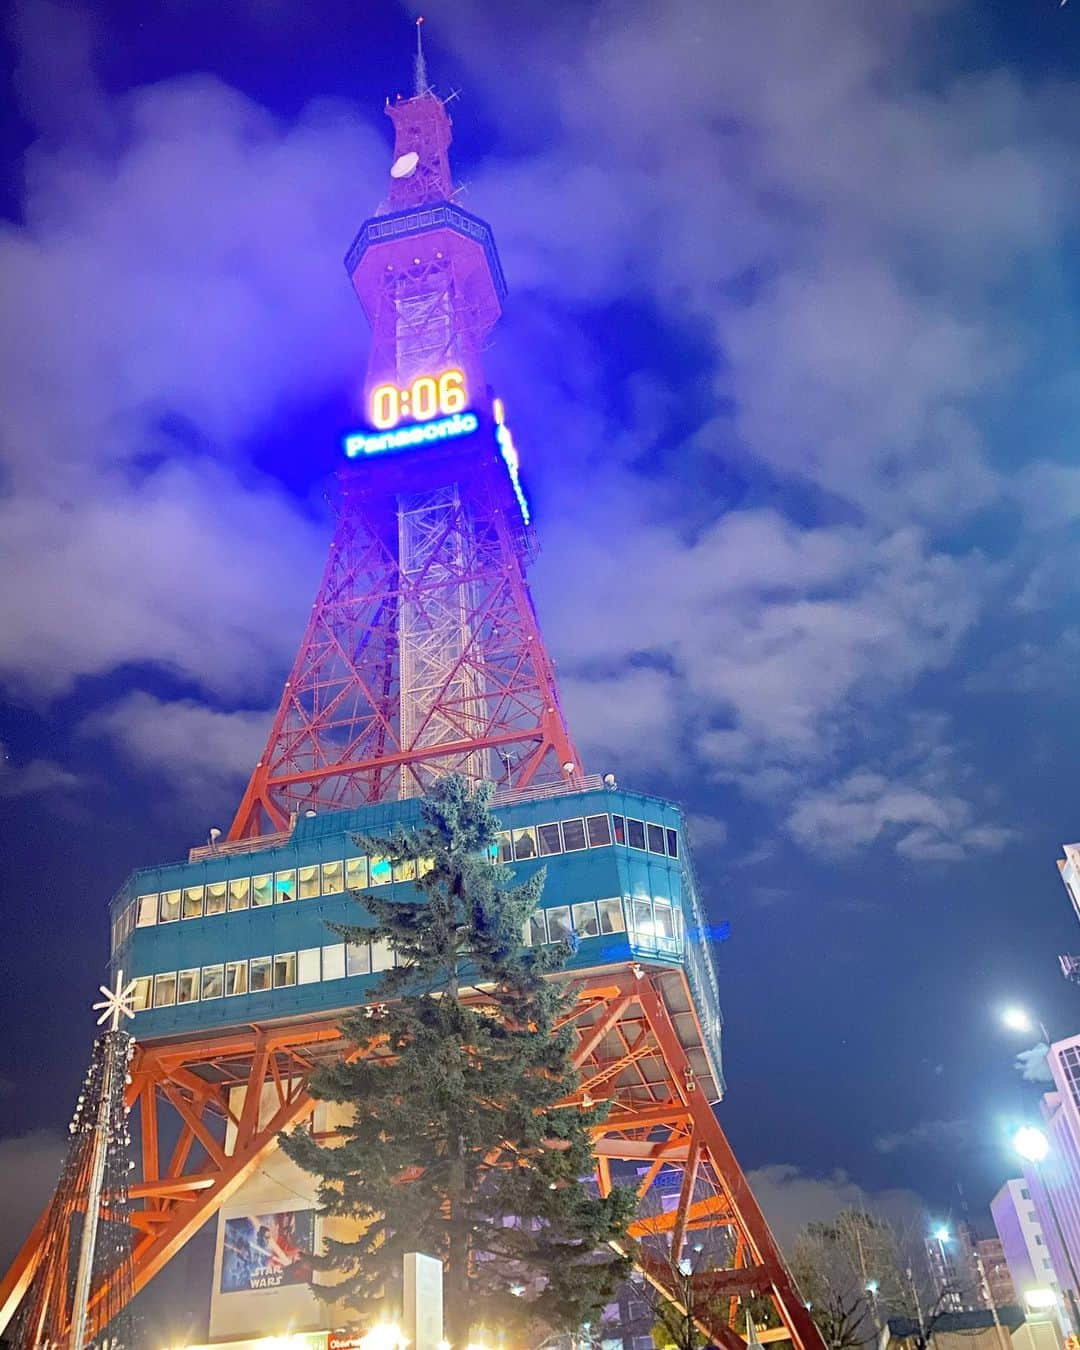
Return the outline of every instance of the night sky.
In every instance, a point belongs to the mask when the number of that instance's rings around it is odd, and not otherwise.
[[[457,89],[453,156],[466,207],[493,224],[512,292],[487,367],[508,408],[542,540],[534,593],[586,767],[686,804],[709,914],[732,925],[719,957],[729,1094],[721,1118],[781,1232],[859,1197],[908,1192],[935,1214],[955,1213],[958,1181],[978,1212],[1010,1173],[1004,1129],[1038,1101],[1011,1063],[1023,1045],[994,1022],[1002,1001],[1025,1000],[1062,1036],[1077,1030],[1076,992],[1059,977],[1056,957],[1080,942],[1054,858],[1080,831],[1078,696],[1080,508],[1077,225],[1080,221],[1080,4],[1043,0],[625,0],[617,4],[438,0],[425,6],[429,72],[441,94]],[[3,47],[0,381],[0,823],[4,933],[0,1061],[0,1233],[10,1249],[49,1187],[93,1031],[88,1009],[107,961],[107,901],[133,867],[177,858],[230,818],[261,745],[317,585],[331,530],[323,494],[357,410],[368,332],[340,259],[383,193],[392,140],[383,98],[410,89],[413,12],[383,0],[29,3],[9,7]]]

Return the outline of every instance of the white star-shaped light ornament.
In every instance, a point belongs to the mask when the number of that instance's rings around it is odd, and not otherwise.
[[[103,985],[99,986],[100,991],[104,996],[104,1000],[92,1004],[92,1011],[101,1011],[96,1023],[100,1026],[111,1018],[110,1031],[118,1030],[122,1017],[134,1018],[134,993],[136,981],[132,978],[125,987],[123,980],[123,970],[117,972],[115,990]]]

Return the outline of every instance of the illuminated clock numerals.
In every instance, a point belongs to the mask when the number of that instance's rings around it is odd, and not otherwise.
[[[380,430],[387,430],[397,425],[404,417],[421,424],[440,415],[449,416],[464,411],[467,406],[467,395],[464,373],[455,367],[436,376],[426,375],[416,377],[405,389],[389,383],[378,386],[372,391],[370,405],[370,419],[373,426]]]
[[[453,369],[445,372],[438,379],[438,400],[439,410],[445,415],[451,415],[464,409],[467,403],[464,375],[460,370]]]
[[[410,387],[410,396],[414,419],[418,421],[425,421],[435,416],[439,410],[437,382],[434,378],[425,376],[416,379]]]
[[[371,422],[377,429],[384,430],[395,426],[400,419],[400,396],[398,388],[390,383],[378,386],[373,392],[371,399]]]

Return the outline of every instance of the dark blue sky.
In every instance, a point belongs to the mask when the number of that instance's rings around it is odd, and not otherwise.
[[[838,0],[596,5],[484,4],[428,5],[429,68],[442,93],[458,87],[453,156],[471,210],[493,222],[512,292],[489,371],[508,404],[545,550],[535,573],[537,602],[587,765],[688,805],[710,912],[733,926],[720,958],[729,1087],[723,1122],[782,1223],[866,1192],[904,1189],[947,1209],[957,1179],[980,1206],[1008,1173],[1001,1121],[1034,1105],[992,1012],[1008,996],[1033,1003],[1060,1032],[1075,1031],[1075,993],[1057,976],[1056,957],[1080,939],[1053,864],[1062,841],[1080,836],[1076,681],[1080,380],[1075,357],[1078,81],[1075,3]],[[380,106],[410,82],[411,15],[393,4],[206,3],[178,0],[152,7],[104,1],[91,7],[26,3],[9,11],[2,78],[20,113],[0,130],[3,182],[0,480],[0,717],[5,959],[0,1060],[0,1156],[28,1177],[47,1176],[91,1038],[87,1007],[105,964],[107,900],[131,867],[180,856],[214,824],[227,826],[300,634],[329,538],[322,493],[362,378],[366,332],[340,257],[381,194],[391,133]]]

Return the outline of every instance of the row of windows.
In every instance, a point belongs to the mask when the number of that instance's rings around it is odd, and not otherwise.
[[[498,834],[498,860],[503,863],[527,860],[560,853],[618,844],[660,855],[679,858],[678,831],[654,823],[615,814],[609,816],[605,814],[524,827]]]
[[[137,1011],[260,992],[386,970],[394,964],[393,955],[385,941],[359,944],[338,944],[187,969],[135,978],[133,1009]]]
[[[681,931],[681,912],[666,899],[638,898],[623,900],[615,898],[597,901],[557,906],[537,910],[529,920],[525,935],[526,945],[532,946],[563,941],[571,941],[624,932],[628,927],[636,942],[672,951],[676,950]]]
[[[284,903],[386,884],[392,881],[414,881],[434,864],[425,859],[391,863],[386,858],[359,856],[352,858],[160,892],[138,896],[114,920],[114,949],[126,939],[134,927],[145,927]]]
[[[394,954],[385,940],[356,944],[339,943],[297,951],[228,962],[135,978],[134,1011],[229,997],[384,971],[395,965]],[[528,921],[523,937],[526,946],[583,939],[624,932],[629,927],[635,941],[675,951],[680,929],[681,914],[667,899],[612,898],[539,909]]]
[[[433,865],[429,860],[390,862],[387,858],[362,856],[137,896],[113,921],[113,951],[118,950],[136,927],[146,927],[330,895],[397,882],[414,881]],[[649,822],[616,815],[603,814],[531,826],[499,833],[495,850],[498,860],[504,863],[616,844],[674,858],[678,858],[678,831]]]

